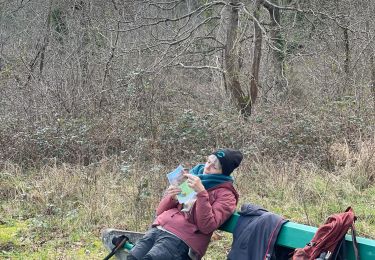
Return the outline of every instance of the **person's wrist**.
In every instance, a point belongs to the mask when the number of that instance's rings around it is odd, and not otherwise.
[[[198,193],[201,192],[205,190],[204,186],[200,186],[202,187],[197,187],[199,188],[195,191]]]

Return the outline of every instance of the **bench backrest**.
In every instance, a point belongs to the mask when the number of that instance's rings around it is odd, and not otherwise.
[[[312,238],[318,228],[291,222],[286,222],[281,229],[276,242],[278,245],[290,248],[301,248],[305,246]],[[375,240],[365,238],[361,237],[358,237],[357,240],[360,258],[362,260],[375,260]],[[237,223],[239,217],[239,213],[235,213],[218,229],[232,233],[233,233]],[[355,259],[352,244],[352,240],[351,235],[346,235],[345,238],[346,242],[345,244],[349,256],[349,260]]]

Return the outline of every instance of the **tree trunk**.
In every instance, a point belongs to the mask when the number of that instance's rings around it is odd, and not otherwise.
[[[347,95],[351,95],[352,91],[350,87],[350,51],[349,36],[349,32],[348,27],[350,26],[350,22],[349,17],[345,16],[343,16],[339,18],[339,23],[343,25],[337,29],[343,30],[342,31],[343,46],[344,50],[343,49],[344,56],[343,65],[344,75],[342,75],[342,84],[338,84],[339,88],[337,91],[338,98],[340,99]],[[335,1],[335,6],[338,13],[343,13],[343,14],[347,13],[345,9],[344,9],[341,1]]]
[[[253,52],[252,73],[250,84],[251,104],[254,104],[258,94],[259,78],[260,62],[261,58],[262,40],[262,32],[260,27],[259,20],[260,4],[261,0],[256,0],[255,4],[254,17],[254,47]]]
[[[371,54],[370,58],[371,74],[371,82],[370,84],[371,92],[373,100],[373,107],[375,112],[375,56],[374,51],[372,51]]]
[[[370,70],[371,76],[371,80],[369,85],[370,87],[370,92],[372,96],[373,102],[373,108],[375,113],[375,48],[371,45],[370,44],[369,54]],[[369,21],[366,21],[366,25],[365,28],[367,35],[367,41],[370,42],[373,40],[370,37],[371,33],[370,32],[370,25]]]
[[[269,12],[271,24],[270,25],[270,37],[272,41],[273,48],[272,49],[273,62],[274,70],[274,78],[273,82],[275,87],[278,92],[282,92],[287,88],[284,75],[284,59],[285,61],[284,47],[285,43],[282,37],[281,28],[281,22],[280,9],[276,6],[273,5],[266,1],[262,0],[261,3]],[[278,5],[278,0],[271,1],[277,5]]]
[[[88,59],[89,53],[89,47],[88,47],[90,39],[89,38],[89,18],[88,16],[89,8],[88,4],[84,1],[80,2],[81,13],[81,17],[80,22],[82,33],[83,33],[82,38],[80,49],[81,50],[80,57],[80,63],[82,79],[82,87],[85,88],[87,84],[89,75],[88,63],[89,63]]]
[[[40,75],[42,75],[44,67],[45,57],[45,52],[47,47],[49,43],[50,32],[51,24],[51,17],[52,11],[51,13],[53,2],[53,0],[50,0],[46,23],[46,33],[44,39],[43,45],[41,51],[40,58],[39,71]]]
[[[251,114],[251,103],[249,102],[249,98],[247,98],[241,88],[239,77],[238,50],[238,46],[236,43],[238,32],[238,12],[239,0],[232,0],[229,4],[230,12],[228,25],[227,30],[227,37],[225,49],[225,54],[224,56],[225,60],[226,76],[225,74],[226,82],[226,88],[230,91],[231,97],[234,101],[238,110],[246,117]]]
[[[345,79],[344,86],[342,92],[343,95],[347,95],[350,90],[350,85],[349,87],[350,81],[350,55],[349,40],[348,29],[347,27],[343,29],[343,36],[344,40],[345,56],[344,65]]]

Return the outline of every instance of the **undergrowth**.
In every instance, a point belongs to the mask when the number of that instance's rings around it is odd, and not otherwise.
[[[155,163],[147,165],[135,162],[124,162],[114,157],[88,166],[50,165],[37,170],[26,169],[10,163],[5,164],[0,174],[1,201],[0,214],[0,255],[6,259],[101,259],[107,253],[100,242],[100,232],[107,227],[141,231],[145,231],[154,218],[154,210],[167,184],[165,174],[176,165],[167,166]],[[358,218],[357,227],[360,236],[375,238],[375,186],[373,180],[375,169],[374,152],[374,141],[362,145],[362,149],[347,153],[345,157],[335,160],[335,170],[328,171],[313,163],[301,163],[297,161],[277,162],[263,158],[255,160],[245,156],[242,166],[234,173],[236,187],[240,194],[239,206],[245,203],[255,203],[290,220],[314,226],[321,224],[330,214],[343,211],[349,206],[353,207]],[[230,248],[232,235],[221,233],[220,238],[212,242],[204,259],[223,259]],[[192,163],[204,161],[204,157]],[[345,143],[340,148],[346,150]]]

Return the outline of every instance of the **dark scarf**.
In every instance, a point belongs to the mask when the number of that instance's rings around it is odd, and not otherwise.
[[[233,183],[234,179],[230,176],[222,174],[203,174],[204,170],[204,164],[198,164],[190,170],[190,173],[199,177],[201,180],[206,190],[226,182],[230,182]]]
[[[204,186],[206,190],[221,184],[226,182],[230,182],[233,183],[233,178],[230,176],[229,176],[222,174],[198,174],[197,176],[201,179],[202,183]]]

